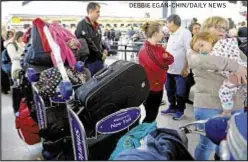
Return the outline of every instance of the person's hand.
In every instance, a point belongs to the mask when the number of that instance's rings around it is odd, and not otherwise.
[[[184,68],[181,73],[181,76],[185,78],[186,77],[188,76],[188,70]]]
[[[108,56],[108,52],[105,48],[105,50],[103,50],[103,54],[106,54],[104,55]]]
[[[164,53],[163,56],[165,58],[167,58],[168,57],[168,53]]]
[[[238,83],[238,78],[236,74],[232,74],[230,75],[228,80],[233,84],[236,86],[240,83]]]
[[[107,57],[107,54],[105,53],[103,53],[102,58],[103,62]]]
[[[248,85],[247,84],[247,68],[243,66],[239,66],[239,67],[236,73],[235,73],[237,77],[237,80],[239,85],[244,84]]]
[[[21,70],[19,69],[18,69],[14,71],[12,75],[12,78],[15,79],[19,79],[19,74]]]

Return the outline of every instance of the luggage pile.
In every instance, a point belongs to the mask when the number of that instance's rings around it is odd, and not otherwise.
[[[104,123],[104,120],[110,120],[111,117],[123,115],[131,110],[130,107],[137,107],[141,105],[147,97],[149,93],[149,84],[143,67],[135,63],[124,61],[118,61],[108,67],[104,68],[93,76],[91,76],[89,70],[85,68],[83,63],[78,60],[80,54],[81,44],[70,32],[55,23],[49,24],[40,19],[34,19],[32,28],[25,34],[27,43],[24,54],[22,63],[25,76],[27,88],[32,93],[29,93],[28,101],[29,112],[37,114],[31,116],[39,133],[35,132],[41,139],[43,147],[42,154],[45,160],[75,160],[75,141],[69,112],[74,112],[85,130],[87,152],[89,160],[108,160],[116,145],[119,139],[131,128],[139,124],[140,112],[139,108],[133,108],[136,117],[125,119],[128,124],[121,129],[117,129],[115,123],[110,129],[116,129],[115,131],[104,132],[98,131],[102,128],[99,125]],[[36,139],[27,144],[34,144],[40,141]],[[19,109],[20,114],[23,109]],[[66,81],[65,85],[65,78],[69,78]],[[44,32],[46,28],[48,31]]]

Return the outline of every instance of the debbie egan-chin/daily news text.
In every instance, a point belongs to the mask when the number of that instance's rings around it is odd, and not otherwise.
[[[213,3],[205,3],[201,2],[193,3],[187,2],[189,3],[174,3],[172,2],[171,4],[167,3],[129,3],[129,7],[132,8],[166,8],[170,7],[175,8],[226,8],[226,4],[225,2],[221,3],[211,2]]]

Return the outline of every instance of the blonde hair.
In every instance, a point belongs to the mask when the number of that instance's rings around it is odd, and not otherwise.
[[[217,27],[215,26],[220,25],[224,24],[226,28],[229,28],[229,25],[227,20],[222,17],[218,16],[212,16],[214,17],[210,17],[205,20],[202,25],[202,31],[208,30],[208,29],[212,27]]]
[[[141,27],[144,32],[144,33],[147,38],[151,38],[152,37],[154,33],[159,32],[159,31],[162,26],[158,21],[153,21],[149,22],[146,22],[146,23],[141,26],[143,27]]]
[[[217,36],[217,35],[212,34],[208,32],[200,32],[200,33],[195,35],[192,39],[190,43],[190,46],[193,51],[193,47],[195,43],[199,40],[201,40],[209,42],[213,45],[218,41]]]

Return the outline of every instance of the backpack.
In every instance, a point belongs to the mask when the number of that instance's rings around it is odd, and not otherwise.
[[[32,145],[40,142],[41,140],[40,136],[39,135],[39,127],[32,118],[30,114],[30,112],[25,100],[25,98],[22,98],[19,109],[19,113],[17,117],[16,118],[15,122],[17,131],[19,136],[23,141],[29,145]]]
[[[2,64],[7,64],[11,63],[11,60],[7,51],[7,49],[4,49],[2,52]]]
[[[50,55],[50,52],[46,52],[44,48],[42,47],[42,43],[41,38],[38,31],[37,27],[33,26],[31,30],[31,41],[27,44],[26,44],[24,52],[24,62],[25,66],[31,65],[38,66],[45,66],[49,68],[54,66],[53,65]]]
[[[10,75],[11,73],[11,63],[12,65],[11,61],[11,57],[10,59],[7,49],[4,49],[1,54],[2,64],[2,68],[4,72]],[[7,47],[9,44],[13,44],[15,47],[17,51],[18,49],[18,47],[16,43],[8,43]]]
[[[90,54],[89,48],[87,42],[84,38],[79,38],[81,39],[78,39],[80,43],[81,47],[80,48],[76,53],[75,55],[76,59],[76,60],[80,61],[78,60],[82,61],[86,60],[86,59]]]

